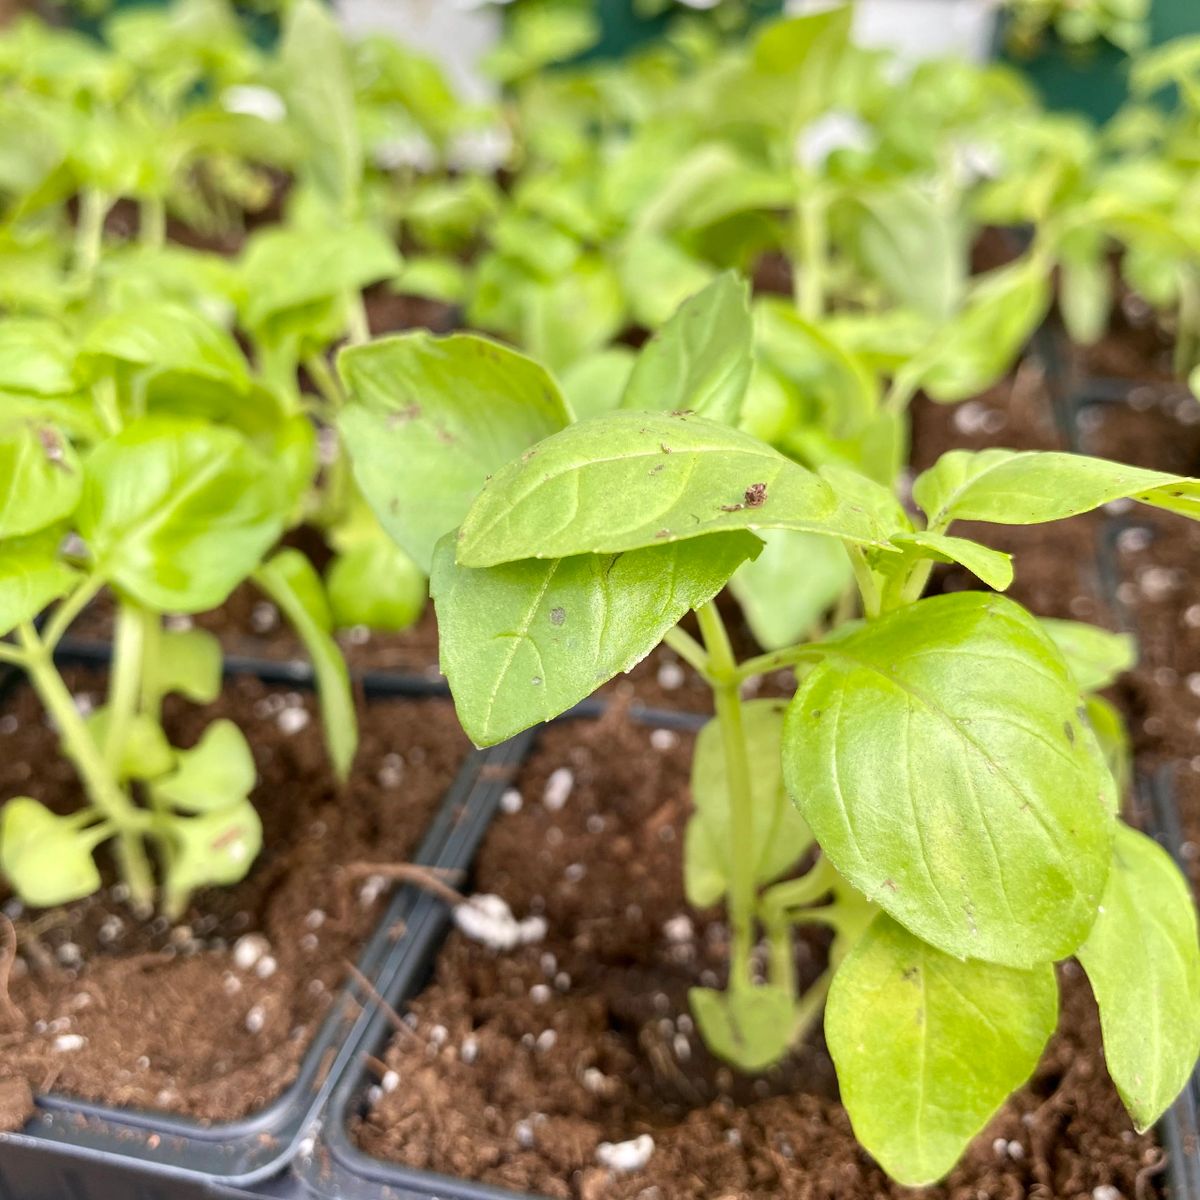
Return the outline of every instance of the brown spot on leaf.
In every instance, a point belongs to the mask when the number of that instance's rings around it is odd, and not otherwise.
[[[390,427],[406,424],[419,418],[423,411],[420,404],[413,402],[389,415],[387,422]]]
[[[38,426],[37,433],[47,461],[70,474],[70,468],[65,459],[63,442],[57,431],[51,427],[45,426]]]
[[[760,508],[764,503],[767,496],[767,484],[764,482],[760,482],[749,485],[744,494],[744,499],[746,507],[751,508]]]
[[[555,626],[562,626],[565,620],[565,609],[561,607],[556,607],[551,610],[549,616],[551,624]]]

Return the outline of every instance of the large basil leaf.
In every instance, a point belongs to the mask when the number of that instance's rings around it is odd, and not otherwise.
[[[21,623],[32,620],[52,601],[64,595],[78,578],[78,573],[58,558],[59,533],[53,529],[26,537],[0,539],[0,636],[4,636]]]
[[[1107,878],[1113,829],[1114,785],[1089,726],[1080,716],[1080,694],[1058,652],[1030,613],[999,595],[964,593],[924,600],[825,642],[825,658],[808,674],[789,709],[784,748],[785,777],[790,792],[837,871],[916,935],[952,954],[1020,967],[1072,954],[1088,935]]]
[[[463,520],[457,556],[463,566],[486,566],[533,557],[553,558],[585,553],[615,553],[733,529],[792,528],[873,544],[881,540],[874,520],[856,504],[843,502],[830,485],[749,435],[704,418],[683,414],[617,412],[571,425],[498,471],[487,483]]]
[[[42,422],[19,421],[0,425],[0,537],[5,538],[30,534],[60,521],[74,510],[81,494],[83,475],[77,455],[72,447],[54,426]]]
[[[343,351],[337,365],[352,401],[339,416],[338,426],[352,459],[357,483],[386,530],[427,573],[439,538],[459,525],[484,481],[534,443],[566,427],[571,417],[556,386],[544,369],[527,357],[480,336],[460,334],[441,339],[423,331],[379,340]]]
[[[58,397],[72,394],[76,389],[73,371],[75,352],[70,340],[57,323],[48,319],[9,317],[0,322],[0,389],[44,397]]]
[[[834,979],[826,1007],[825,1034],[838,1074],[840,1092],[858,1139],[893,1178],[908,1186],[929,1185],[945,1175],[1010,1094],[1030,1077],[1057,1022],[1058,996],[1053,966],[1046,962],[1024,970],[975,961],[959,961],[922,941],[882,914],[848,955]]]
[[[1200,480],[1069,453],[991,449],[975,452],[957,449],[942,455],[936,464],[918,477],[913,486],[913,497],[929,517],[930,526],[941,529],[954,520],[972,520],[1014,525],[1047,522],[1087,512],[1116,499],[1129,498],[1200,520]]]
[[[439,620],[442,670],[448,678],[463,728],[477,745],[495,744],[529,726],[556,717],[618,673],[629,669],[646,656],[685,613],[709,601],[721,588],[738,565],[757,550],[757,540],[745,533],[732,533],[670,545],[653,546],[626,553],[516,562],[483,569],[468,569],[456,563],[454,534],[441,539],[435,555],[430,585]]]
[[[736,425],[753,366],[753,331],[746,284],[733,272],[724,273],[702,291],[684,303],[640,353],[620,405],[626,409],[675,411],[690,410],[725,424]]]
[[[781,747],[787,702],[780,700],[758,700],[744,703],[742,717],[749,760],[754,766],[751,782],[753,817],[752,837],[755,883],[767,884],[797,864],[812,844],[812,835],[798,811],[789,803],[782,776]],[[692,767],[691,786],[696,811],[688,825],[685,846],[685,883],[689,902],[701,908],[717,903],[726,893],[730,876],[731,808],[725,755],[720,728],[714,719],[704,726],[697,739]]]
[[[1099,1006],[1106,1062],[1110,1073],[1139,1131],[1147,1128],[1161,1116],[1188,1081],[1200,1050],[1200,953],[1195,909],[1187,883],[1165,850],[1143,834],[1119,824],[1110,875],[1096,923],[1077,955],[1091,981]]]
[[[218,606],[255,567],[282,531],[288,508],[284,483],[268,461],[234,430],[197,422],[156,417],[138,420],[94,449],[85,464],[85,483],[77,517],[79,531],[89,545],[100,574],[141,603],[157,611],[197,612]]]
[[[303,642],[313,664],[328,750],[337,776],[343,780],[348,777],[358,745],[357,720],[348,669],[343,656],[332,636],[332,618],[320,578],[307,558],[296,549],[284,549],[256,571],[254,579],[278,606]]]

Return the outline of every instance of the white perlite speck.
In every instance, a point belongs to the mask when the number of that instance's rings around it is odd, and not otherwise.
[[[1109,1184],[1097,1186],[1092,1192],[1092,1200],[1123,1200],[1123,1195],[1117,1188]]]
[[[263,956],[267,954],[270,948],[267,939],[257,934],[247,934],[238,939],[233,948],[233,959],[236,966],[240,969],[246,971],[253,969]]]
[[[454,921],[460,931],[473,940],[480,942],[495,950],[507,951],[521,945],[539,942],[546,936],[547,924],[544,918],[534,915],[518,922],[504,898],[491,894],[476,894],[454,908]]]
[[[284,709],[278,714],[277,721],[278,726],[285,735],[291,736],[303,730],[310,723],[310,715],[306,709],[301,707],[289,707]]]
[[[548,778],[543,795],[543,804],[550,812],[559,811],[564,807],[574,786],[574,774],[569,768],[561,767],[554,770]]]
[[[263,1028],[265,1024],[266,1016],[264,1008],[260,1005],[254,1005],[247,1013],[245,1020],[245,1027],[250,1033],[255,1034],[259,1033]]]
[[[86,1038],[78,1034],[62,1034],[54,1039],[53,1049],[58,1052],[72,1052],[81,1049],[86,1043]]]
[[[523,805],[523,798],[520,792],[514,788],[509,788],[501,795],[500,806],[503,812],[510,815],[514,814],[520,811]]]
[[[674,731],[663,728],[652,730],[650,737],[650,743],[653,749],[660,752],[666,752],[672,749],[678,742],[678,736]]]
[[[657,676],[658,684],[666,690],[676,690],[684,684],[686,677],[684,669],[678,662],[670,661],[664,663],[658,668]]]
[[[676,943],[691,942],[694,938],[694,924],[686,914],[681,914],[667,920],[663,926],[663,932],[669,942]]]
[[[646,1166],[655,1149],[654,1139],[647,1133],[633,1139],[618,1143],[603,1142],[596,1149],[596,1161],[602,1166],[612,1170],[625,1173],[637,1171]]]

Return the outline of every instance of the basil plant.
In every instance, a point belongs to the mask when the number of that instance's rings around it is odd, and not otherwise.
[[[1200,1049],[1200,965],[1196,918],[1185,881],[1162,848],[1119,819],[1117,774],[1125,753],[1115,713],[1091,693],[1129,662],[1126,640],[1075,623],[1042,621],[1001,594],[1014,576],[1010,557],[953,531],[956,521],[1025,524],[1059,520],[1124,497],[1200,519],[1200,482],[1076,455],[1001,450],[949,452],[914,482],[915,516],[885,486],[837,465],[811,472],[738,427],[753,347],[704,334],[694,317],[671,323],[642,350],[617,407],[577,421],[551,375],[525,356],[477,336],[410,333],[343,350],[338,368],[350,399],[338,419],[361,488],[392,537],[431,574],[444,669],[465,731],[486,746],[560,714],[666,641],[712,687],[716,716],[697,737],[692,783],[695,806],[683,852],[688,896],[696,905],[726,904],[733,934],[727,986],[692,989],[691,1008],[710,1049],[743,1071],[760,1071],[779,1059],[821,1019],[849,1114],[861,1143],[897,1181],[915,1186],[942,1178],[1010,1093],[1030,1076],[1058,1020],[1055,962],[1077,956],[1098,998],[1108,1067],[1138,1128],[1152,1124],[1185,1084]],[[714,600],[739,567],[760,553],[760,532],[796,530],[842,547],[858,585],[860,615],[821,637],[738,662]],[[801,993],[792,958],[794,928],[819,924],[833,931],[827,971]],[[921,598],[934,563],[961,562],[992,589]],[[791,702],[743,699],[748,680],[794,667],[799,685]],[[759,944],[768,951],[765,980],[751,969]],[[679,627],[694,612],[699,639]]]

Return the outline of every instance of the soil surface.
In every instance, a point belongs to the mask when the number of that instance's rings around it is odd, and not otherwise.
[[[421,1168],[568,1200],[765,1200],[782,1196],[849,1200],[914,1194],[891,1183],[857,1146],[844,1111],[834,1098],[833,1066],[818,1039],[761,1077],[739,1077],[707,1054],[688,1015],[687,987],[719,984],[729,934],[718,913],[691,911],[683,896],[680,849],[688,807],[689,738],[670,738],[611,714],[604,722],[549,729],[519,777],[520,811],[498,817],[479,856],[473,888],[505,896],[518,917],[541,912],[549,924],[544,942],[501,955],[454,932],[438,960],[434,981],[411,1003],[408,1031],[387,1048],[371,1109],[355,1125],[357,1141],[368,1153]],[[921,1194],[958,1200],[1070,1197],[1088,1200],[1105,1186],[1128,1198],[1142,1195],[1162,1158],[1152,1136],[1136,1136],[1104,1068],[1095,1008],[1078,967],[1063,968],[1061,1025],[1032,1081],[995,1118],[945,1184]],[[620,1175],[596,1164],[598,1145],[650,1134],[655,1149],[644,1169]],[[571,771],[574,786],[560,810],[543,802],[552,771]],[[799,961],[811,972],[820,949],[800,943]]]
[[[242,728],[254,750],[260,781],[252,797],[264,822],[264,849],[246,880],[232,887],[199,891],[179,924],[139,920],[130,910],[101,850],[106,886],[98,895],[68,906],[34,913],[9,896],[3,910],[14,923],[20,944],[8,991],[20,1017],[0,1011],[0,1084],[0,1118],[32,1090],[53,1090],[94,1101],[181,1113],[211,1121],[230,1120],[263,1107],[293,1080],[308,1044],[382,911],[384,884],[346,871],[351,864],[401,862],[410,858],[469,748],[446,701],[374,701],[360,713],[362,747],[344,794],[331,776],[311,695],[280,690],[244,676],[230,682],[218,703],[204,709],[170,701],[165,720],[174,745],[191,746],[212,719],[228,716]],[[0,796],[30,794],[58,812],[74,811],[80,802],[80,787],[31,691],[22,688],[0,707]],[[105,678],[98,673],[71,672],[67,680],[82,705],[100,703]]]

